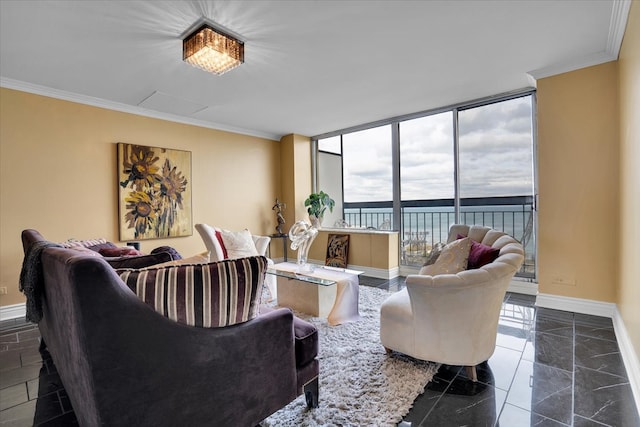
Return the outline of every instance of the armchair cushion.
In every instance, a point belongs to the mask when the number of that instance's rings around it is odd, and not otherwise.
[[[423,266],[419,273],[419,274],[424,275],[455,274],[467,269],[470,250],[472,242],[470,238],[465,237],[465,238],[454,241],[446,245],[437,259],[434,264]]]
[[[137,296],[159,313],[177,322],[199,327],[222,327],[245,322],[258,316],[259,301],[266,272],[267,259],[263,257],[250,257],[240,259],[212,262],[205,264],[184,264],[180,265],[117,270],[120,277]]]
[[[445,246],[442,242],[438,242],[433,245],[428,257],[424,265],[425,266],[429,265],[434,264],[440,255]]]
[[[220,259],[227,259],[229,258],[228,253],[225,246],[224,241],[222,237],[222,231],[216,228],[215,231],[216,242],[219,244],[219,250],[220,250],[222,254],[222,258]]]
[[[238,256],[238,252],[228,253],[225,247],[225,243],[223,240],[223,232],[227,231],[202,223],[194,225],[200,235],[209,253],[209,257],[210,261],[216,261],[233,258]],[[244,233],[248,233],[251,237],[255,249],[260,256],[266,256],[270,241],[270,237],[266,236],[251,235],[246,229]],[[269,301],[277,299],[276,276],[270,275],[265,278],[265,284],[268,290],[269,296]],[[247,241],[246,245],[251,253],[254,253]],[[272,260],[268,259],[269,264],[273,264]]]
[[[484,244],[473,241],[470,250],[467,269],[476,269],[494,261],[499,256],[500,250]]]
[[[249,230],[244,230],[236,232],[221,229],[205,224],[196,224],[195,227],[201,236],[210,255],[212,261],[236,258],[248,256],[265,255],[270,238],[261,236],[252,236]],[[258,249],[258,242],[260,247]]]
[[[259,255],[251,234],[247,229],[240,231],[232,231],[222,230],[220,234],[224,243],[224,247],[227,253],[227,258],[231,259],[236,258],[240,258],[250,256],[255,256]]]

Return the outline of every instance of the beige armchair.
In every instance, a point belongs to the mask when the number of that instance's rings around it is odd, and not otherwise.
[[[511,280],[523,262],[524,252],[521,244],[512,237],[502,232],[479,226],[453,225],[450,229],[448,242],[452,242],[459,235],[470,237],[473,241],[499,249],[498,257],[493,261],[476,269],[464,270],[454,274],[420,274],[407,276],[405,288],[389,297],[381,306],[380,331],[381,341],[388,353],[394,350],[418,359],[453,365],[465,366],[472,381],[477,381],[475,366],[487,360],[494,352],[500,311],[505,294]],[[421,273],[429,272],[429,268],[422,268]]]
[[[271,238],[267,236],[253,235],[247,230],[239,232],[232,232],[211,226],[207,224],[196,224],[195,227],[203,240],[208,252],[209,261],[216,261],[247,256],[258,255],[266,256]],[[269,293],[269,300],[273,300],[277,299],[276,277],[268,274],[265,279],[264,283]],[[272,260],[267,258],[270,267],[274,264]],[[228,238],[226,246],[223,241]]]

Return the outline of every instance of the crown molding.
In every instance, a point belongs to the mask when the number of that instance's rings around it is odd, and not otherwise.
[[[630,0],[615,0],[613,4],[606,51],[616,59],[618,58],[625,30],[632,1]]]
[[[631,0],[613,0],[612,6],[606,50],[578,58],[574,58],[570,60],[527,72],[529,79],[536,80],[604,63],[617,60],[621,46],[625,30],[631,4]]]
[[[106,100],[98,98],[79,94],[51,88],[18,80],[0,77],[0,87],[16,90],[48,97],[121,112],[163,120],[206,128],[279,141],[281,137],[280,135],[258,132],[251,130],[233,127],[211,122],[165,113],[144,108]]]
[[[527,75],[536,80],[588,67],[616,60],[616,58],[605,50],[594,54],[572,59],[572,60],[556,64],[527,72]]]

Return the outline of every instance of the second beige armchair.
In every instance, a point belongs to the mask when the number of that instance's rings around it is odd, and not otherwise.
[[[499,251],[494,261],[474,269],[464,269],[454,274],[420,274],[407,276],[405,288],[389,297],[381,306],[380,331],[381,342],[388,352],[392,350],[423,360],[453,365],[465,366],[471,379],[477,381],[475,366],[487,360],[494,352],[501,308],[509,283],[523,262],[524,252],[521,244],[512,237],[502,232],[479,226],[454,225],[450,228],[449,243],[460,237],[469,237],[473,241],[493,248]],[[434,268],[424,268],[421,273],[427,273]]]

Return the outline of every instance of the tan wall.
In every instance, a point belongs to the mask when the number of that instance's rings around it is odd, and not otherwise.
[[[283,215],[286,222],[282,231],[287,232],[296,221],[301,220],[309,221],[304,205],[304,201],[311,192],[312,187],[311,178],[311,161],[310,138],[294,134],[284,136],[281,140],[281,169],[283,202],[287,204]],[[278,258],[283,257],[282,246],[271,245],[271,257]],[[291,250],[287,240],[287,249],[288,257],[295,258],[297,253]]]
[[[637,1],[632,3],[619,59],[620,108],[621,172],[621,210],[620,221],[621,227],[620,250],[620,284],[618,294],[618,302],[621,315],[637,355],[640,351],[640,262],[638,262],[638,242],[640,242],[640,5]]]
[[[608,302],[617,302],[616,291],[619,273],[618,257],[619,253],[619,174],[620,162],[618,112],[618,62],[611,62],[539,80],[537,85],[539,200],[539,220],[538,239],[539,291],[543,293]]]
[[[37,228],[48,240],[61,241],[71,238],[104,237],[118,243],[118,215],[116,161],[116,142],[122,142],[192,151],[192,194],[193,224],[203,222],[231,229],[249,228],[254,233],[271,234],[276,223],[275,213],[271,209],[280,187],[280,142],[127,114],[7,89],[0,90],[0,286],[8,288],[9,293],[0,297],[0,306],[25,302],[18,290],[18,278],[23,255],[19,233],[26,228]],[[142,241],[142,250],[148,252],[159,245],[170,245],[186,256],[206,249],[195,229],[194,234],[189,237]]]

